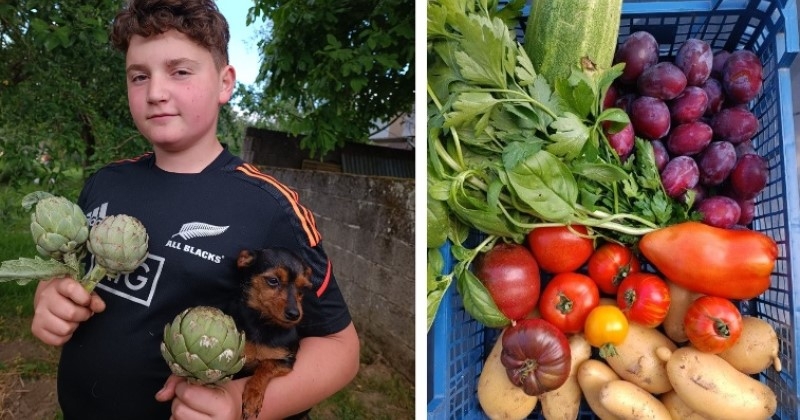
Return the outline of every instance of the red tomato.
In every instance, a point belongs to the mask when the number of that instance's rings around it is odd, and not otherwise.
[[[600,246],[593,252],[588,261],[588,274],[596,283],[602,292],[611,295],[615,295],[623,279],[631,273],[640,272],[641,268],[640,261],[633,253],[631,249],[620,244],[612,242],[608,242]]]
[[[539,298],[540,290],[540,273],[539,268],[533,256],[526,247],[518,244],[504,243],[499,243],[475,261],[475,275],[483,283],[500,312],[512,321],[524,318],[535,308]]]
[[[588,232],[585,226],[579,225],[543,227],[533,229],[527,236],[528,245],[541,268],[545,271],[552,274],[575,271],[583,265],[589,258],[594,250],[594,243],[592,238],[588,236]]]
[[[630,321],[649,328],[653,328],[661,324],[667,315],[671,300],[668,285],[657,275],[650,273],[639,272],[628,275],[621,283],[617,295],[617,304]]]
[[[577,333],[583,330],[585,321],[590,311],[599,304],[599,290],[590,277],[579,273],[571,272],[556,274],[545,287],[541,294],[539,301],[539,310],[542,318],[551,323],[564,333]]]
[[[715,296],[702,296],[693,302],[689,307],[684,319],[684,326],[688,339],[694,347],[703,352],[718,354],[731,347],[741,337],[742,327],[742,317],[737,307],[728,299]]]

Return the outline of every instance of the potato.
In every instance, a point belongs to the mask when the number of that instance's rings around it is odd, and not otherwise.
[[[545,393],[539,396],[542,408],[542,414],[546,420],[562,419],[565,420],[573,420],[577,418],[580,411],[580,405],[582,397],[581,390],[577,378],[577,372],[580,364],[587,360],[591,357],[591,347],[585,338],[583,334],[575,334],[569,337],[569,343],[571,354],[571,367],[569,375],[565,383],[560,387],[556,389]]]
[[[507,376],[506,369],[502,364],[500,359],[502,350],[502,333],[498,338],[484,364],[478,381],[477,390],[478,401],[485,414],[491,419],[524,419],[534,410],[538,401],[537,397],[528,395],[519,387],[513,384]]]
[[[669,288],[670,298],[670,306],[665,319],[662,324],[666,335],[672,340],[677,343],[683,343],[689,341],[685,332],[684,325],[684,317],[691,303],[695,300],[703,295],[703,294],[690,291],[670,281],[665,280]]]
[[[676,393],[684,403],[694,411],[711,419],[743,420],[771,419],[777,408],[777,398],[774,392],[764,384],[737,370],[718,355],[702,352],[692,347],[684,347],[674,351],[666,365],[667,373]]]
[[[623,342],[616,346],[617,355],[605,357],[606,362],[621,378],[629,381],[649,392],[655,394],[659,394],[670,391],[672,387],[667,376],[665,366],[666,362],[657,356],[656,350],[662,347],[671,350],[675,350],[677,346],[667,337],[656,329],[645,327],[635,323],[630,323],[628,334]]]
[[[683,402],[674,390],[660,395],[659,399],[669,412],[673,420],[708,420],[708,418],[696,412]]]
[[[601,361],[593,359],[589,359],[580,364],[577,373],[578,382],[583,395],[589,406],[597,417],[603,420],[615,420],[620,418],[612,414],[601,405],[599,399],[599,394],[602,387],[606,384],[611,381],[620,379],[618,375],[605,363]]]
[[[607,411],[618,418],[628,420],[641,420],[645,419],[662,420],[671,420],[671,415],[665,406],[654,396],[640,387],[630,382],[623,380],[613,380],[604,385],[601,389],[599,395],[599,402]]]
[[[779,344],[777,335],[771,324],[759,318],[745,315],[742,319],[742,334],[733,346],[718,355],[728,362],[736,369],[747,374],[756,374],[765,370],[771,365],[780,373],[781,363],[778,356]]]

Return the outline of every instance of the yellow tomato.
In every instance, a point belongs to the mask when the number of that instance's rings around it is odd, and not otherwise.
[[[585,337],[589,344],[600,349],[600,357],[606,357],[616,355],[616,350],[614,346],[622,343],[626,337],[628,332],[628,321],[624,314],[617,306],[609,305],[599,305],[592,310],[587,317],[585,322],[584,331]]]

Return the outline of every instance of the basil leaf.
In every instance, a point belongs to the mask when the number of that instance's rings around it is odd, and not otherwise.
[[[575,212],[574,207],[578,197],[578,191],[577,184],[571,171],[562,161],[546,151],[540,151],[511,168],[506,168],[510,187],[519,199],[546,220],[559,221],[567,221]]]
[[[428,250],[427,273],[427,328],[429,331],[431,327],[439,308],[441,301],[452,282],[452,275],[440,275],[444,267],[444,260],[438,248],[432,248]]]
[[[620,167],[615,165],[606,163],[601,161],[595,162],[577,162],[571,166],[572,172],[575,174],[593,181],[599,182],[605,184],[609,184],[629,179],[630,174]]]
[[[498,206],[489,206],[487,197],[484,193],[477,191],[469,191],[465,189],[463,184],[466,175],[462,174],[453,183],[451,187],[448,203],[454,214],[478,230],[487,234],[513,238],[521,243],[523,232],[508,223],[507,222],[504,215]]]
[[[478,278],[469,270],[459,263],[460,268],[457,266],[455,273],[457,280],[457,290],[461,294],[465,311],[469,313],[475,320],[488,327],[493,328],[499,328],[510,324],[510,320],[501,313],[488,291]]]
[[[438,248],[444,244],[448,236],[448,228],[449,224],[447,207],[444,202],[433,199],[428,194],[427,201],[427,248]]]

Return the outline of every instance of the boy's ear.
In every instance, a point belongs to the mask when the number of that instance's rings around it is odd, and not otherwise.
[[[220,74],[220,87],[219,100],[220,106],[228,102],[232,96],[235,87],[236,77],[236,73],[234,67],[230,65],[226,65],[221,69]]]
[[[253,253],[246,249],[241,250],[237,259],[237,268],[242,269],[246,268],[252,265],[254,261],[255,257]]]

